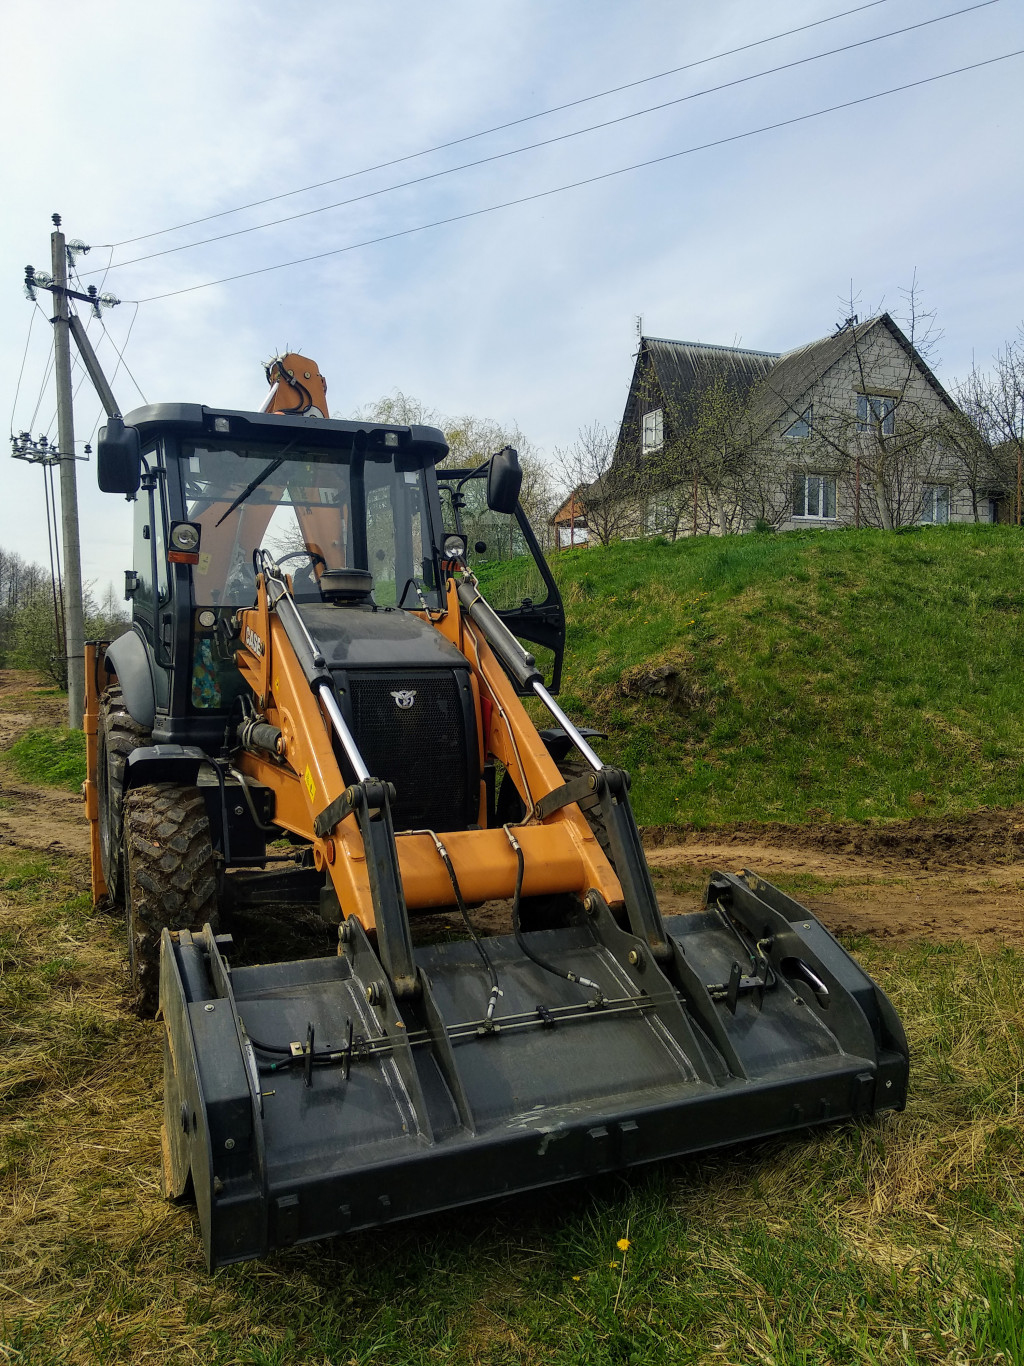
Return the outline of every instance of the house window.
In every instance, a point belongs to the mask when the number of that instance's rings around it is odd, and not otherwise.
[[[813,518],[831,520],[836,519],[836,480],[833,475],[796,473],[793,478],[792,514],[794,518]]]
[[[858,394],[857,399],[857,423],[859,432],[875,431],[884,436],[894,435],[895,419],[895,400],[891,397],[863,394]]]
[[[655,535],[663,533],[672,528],[674,519],[669,501],[663,498],[655,498],[648,503],[644,520],[644,534]]]
[[[921,521],[928,524],[945,524],[949,522],[950,509],[951,489],[949,485],[924,485]]]
[[[784,435],[788,438],[804,438],[809,436],[811,432],[812,416],[812,409],[810,406],[785,430]]]
[[[663,410],[659,408],[646,413],[642,416],[642,452],[646,453],[660,450],[663,444]]]

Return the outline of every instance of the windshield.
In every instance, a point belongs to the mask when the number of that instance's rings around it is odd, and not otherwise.
[[[430,607],[440,606],[435,578],[423,468],[396,468],[395,453],[355,453],[298,448],[294,445],[249,447],[182,445],[179,463],[187,519],[202,526],[198,563],[192,572],[194,606],[251,606],[255,598],[254,550],[265,549],[292,574],[297,599],[319,600],[317,581],[321,569],[361,568],[373,574],[373,601],[383,606],[421,607],[417,586]]]

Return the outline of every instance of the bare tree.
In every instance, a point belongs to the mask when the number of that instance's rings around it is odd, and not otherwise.
[[[353,420],[362,420],[401,426],[423,425],[442,426],[443,419],[436,410],[429,408],[418,399],[396,388],[394,391],[356,409],[352,415]]]
[[[780,525],[788,517],[788,498],[779,478],[777,451],[755,419],[752,405],[758,390],[737,384],[719,371],[709,371],[705,381],[680,401],[669,403],[663,423],[669,436],[660,450],[646,454],[640,463],[637,484],[646,497],[648,512],[645,530],[671,535],[733,534],[757,524]]]
[[[955,383],[952,390],[957,410],[948,415],[943,424],[942,440],[959,477],[970,494],[974,522],[980,521],[980,502],[984,493],[1002,482],[993,450],[992,434],[994,429],[992,380],[973,366],[965,380]]]
[[[555,463],[566,502],[572,500],[574,511],[584,519],[588,532],[603,545],[635,532],[638,518],[638,490],[630,473],[613,468],[616,445],[615,437],[604,425],[595,422],[581,429],[572,447],[555,450]]]
[[[993,447],[1004,474],[1012,477],[1014,516],[1015,524],[1021,525],[1024,512],[1024,324],[1015,340],[1008,342],[997,355],[995,374],[989,388],[991,433],[994,438]]]
[[[787,425],[807,420],[807,432],[791,452],[799,467],[833,475],[844,491],[844,504],[853,508],[854,525],[891,529],[920,521],[928,486],[950,475],[951,459],[944,439],[951,412],[921,373],[921,362],[931,354],[941,335],[935,328],[934,313],[921,310],[917,280],[901,292],[904,307],[897,324],[909,346],[896,345],[896,336],[878,322],[882,312],[860,324],[855,296],[843,302],[845,317],[836,332],[850,336],[838,382],[828,382],[836,357],[826,353],[821,369],[804,383],[802,393],[788,402],[781,419],[783,436]],[[813,415],[799,410],[813,387]],[[773,375],[769,371],[760,388],[773,394]],[[851,404],[850,369],[855,392]]]
[[[903,330],[910,344],[910,352],[903,352],[900,368],[881,394],[871,392],[879,387],[873,376],[876,358],[871,352],[872,333],[854,331],[853,354],[859,380],[858,409],[847,446],[847,476],[852,455],[858,520],[888,529],[917,522],[921,518],[925,485],[940,473],[944,455],[941,438],[945,414],[938,414],[933,403],[923,402],[916,383],[919,377],[918,356],[923,360],[930,356],[942,335],[936,329],[934,311],[922,311],[916,276],[908,288],[900,291],[904,302]]]
[[[27,562],[15,553],[0,549],[0,663],[12,662],[19,616],[29,604],[34,604],[45,592],[50,594],[50,581],[48,573],[38,565]],[[51,625],[55,614],[52,603],[50,609]]]
[[[514,422],[507,425],[490,418],[471,415],[446,416],[414,397],[397,390],[359,408],[354,415],[356,419],[400,425],[429,425],[441,428],[449,447],[449,454],[442,463],[444,467],[470,469],[478,467],[503,447],[510,446],[518,452],[524,477],[519,502],[535,530],[542,536],[553,505],[554,493],[549,469],[528,438]]]
[[[67,687],[66,659],[58,596],[47,570],[26,561],[16,554],[0,549],[0,664],[38,670],[47,674],[61,687]],[[131,620],[109,583],[101,602],[97,602],[92,584],[86,584],[83,592],[87,638],[110,639],[128,629]]]

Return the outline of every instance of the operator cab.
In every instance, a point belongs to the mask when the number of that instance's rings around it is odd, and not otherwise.
[[[434,470],[449,452],[442,431],[426,426],[401,427],[270,413],[237,412],[184,404],[160,404],[137,410],[103,431],[99,453],[100,488],[136,495],[135,567],[128,579],[136,641],[144,643],[154,697],[154,742],[219,744],[245,690],[236,662],[235,614],[256,601],[256,559],[262,551],[288,573],[295,602],[303,613],[415,613],[422,618],[445,610],[445,585],[440,553],[447,532],[463,530],[460,513],[466,481],[483,495],[482,477],[502,468],[500,460],[475,471]],[[553,649],[552,687],[556,689],[564,629],[560,596],[528,522],[515,501],[518,480],[509,506],[518,531],[500,538],[508,553],[528,561],[532,586],[517,594],[501,614],[515,633]],[[366,621],[354,629],[361,639],[369,633]]]

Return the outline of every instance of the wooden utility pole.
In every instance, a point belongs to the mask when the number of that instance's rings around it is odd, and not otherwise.
[[[68,727],[81,730],[84,710],[84,619],[71,372],[71,338],[75,339],[86,368],[108,416],[117,416],[120,411],[79,319],[71,313],[71,298],[87,304],[98,319],[101,308],[115,306],[119,301],[113,294],[99,294],[95,285],[82,292],[68,288],[68,263],[72,253],[88,252],[88,245],[73,240],[69,248],[61,228],[60,214],[52,214],[51,254],[52,276],[37,272],[32,265],[25,266],[25,289],[27,297],[35,303],[38,288],[53,294],[54,360],[56,384],[58,433],[57,448],[50,448],[51,461],[54,454],[60,467],[62,530],[64,557],[65,646],[68,686]],[[20,458],[36,459],[45,441],[33,443],[25,432],[13,453]]]
[[[51,235],[54,313],[54,348],[57,406],[66,616],[66,634],[65,645],[68,687],[68,724],[71,729],[82,729],[84,707],[84,620],[72,394],[69,307],[67,289],[67,253],[65,236],[60,230],[61,216],[52,215],[55,230]]]

